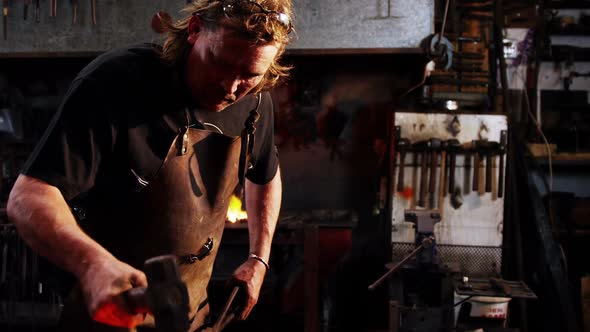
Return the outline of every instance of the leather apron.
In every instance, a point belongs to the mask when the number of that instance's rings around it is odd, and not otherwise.
[[[98,216],[89,216],[87,233],[119,259],[141,270],[145,260],[158,255],[173,254],[178,256],[181,275],[188,288],[190,300],[190,311],[189,318],[193,319],[190,331],[194,331],[203,325],[208,312],[207,297],[207,287],[221,239],[230,197],[238,183],[239,175],[240,154],[243,149],[241,137],[232,137],[208,131],[184,127],[179,132],[171,146],[160,170],[145,188],[135,193],[118,207],[101,209]],[[128,331],[128,329],[115,328],[95,322],[88,315],[79,287],[75,287],[62,312],[59,331]]]

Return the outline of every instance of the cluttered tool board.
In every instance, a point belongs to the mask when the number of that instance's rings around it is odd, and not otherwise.
[[[401,251],[405,251],[414,244],[416,233],[414,224],[403,219],[406,209],[428,209],[440,211],[441,221],[434,226],[434,232],[441,255],[445,256],[445,246],[452,251],[453,259],[460,260],[470,273],[486,275],[500,270],[504,205],[505,174],[508,123],[506,116],[486,114],[420,113],[397,112],[395,116],[396,143],[395,150],[395,169],[393,173],[392,222],[392,242],[394,246],[394,257],[404,253],[396,253],[396,246]],[[488,266],[480,273],[476,271],[482,264]]]

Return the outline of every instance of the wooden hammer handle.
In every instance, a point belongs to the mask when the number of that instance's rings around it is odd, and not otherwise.
[[[398,173],[397,192],[402,192],[404,189],[404,180],[405,162],[406,152],[402,150],[402,151],[399,152],[399,158]]]
[[[473,176],[472,186],[472,190],[477,192],[478,190],[479,192],[480,164],[480,155],[478,151],[473,152],[474,157]]]

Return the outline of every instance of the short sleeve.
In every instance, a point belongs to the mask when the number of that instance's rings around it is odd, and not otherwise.
[[[90,79],[77,79],[72,83],[61,105],[43,136],[23,168],[22,174],[40,179],[58,188],[68,201],[93,187],[102,162],[108,154],[112,153],[116,134],[114,120],[109,114],[109,98],[107,98],[103,88]]]
[[[256,127],[255,138],[253,167],[247,172],[246,177],[251,181],[257,184],[262,185],[271,181],[276,174],[279,164],[278,151],[275,145],[274,136],[274,104],[269,93],[262,93],[262,98],[259,111],[260,117]]]

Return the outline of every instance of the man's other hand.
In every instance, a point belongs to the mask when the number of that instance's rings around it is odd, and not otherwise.
[[[241,320],[246,319],[257,302],[266,271],[266,267],[260,262],[254,259],[249,259],[238,267],[232,275],[232,283],[235,285],[240,286],[240,292],[238,292],[239,303],[238,312],[236,313],[236,317]]]

